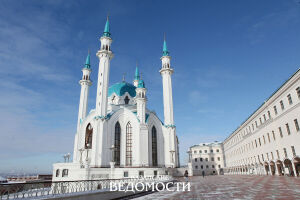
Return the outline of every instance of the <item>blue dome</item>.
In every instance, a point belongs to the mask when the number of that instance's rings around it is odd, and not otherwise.
[[[125,82],[122,82],[114,84],[113,85],[109,87],[108,92],[108,96],[111,96],[114,92],[117,96],[121,96],[123,95],[127,92],[129,93],[131,97],[135,97],[136,95],[136,90],[135,92],[136,87],[133,85],[129,83]]]

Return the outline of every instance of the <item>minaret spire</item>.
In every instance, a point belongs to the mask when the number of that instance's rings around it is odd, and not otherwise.
[[[111,36],[109,22],[109,15],[107,15],[107,18],[104,30],[103,35],[103,36],[108,37],[110,37]]]
[[[165,35],[164,33],[164,37],[163,50],[163,56],[169,56],[169,52],[167,48],[166,37],[165,39]]]
[[[110,65],[110,61],[113,57],[113,54],[111,50],[111,46],[112,40],[110,36],[109,18],[107,16],[107,18],[104,30],[103,35],[100,39],[101,43],[101,45],[100,49],[96,54],[99,59],[98,84],[97,82],[97,86],[96,105],[96,111],[99,118],[104,119],[106,119],[105,118],[107,114],[108,91],[109,77]]]
[[[136,62],[136,67],[134,79],[133,84],[136,88],[137,87],[140,79],[140,75],[138,67],[138,62]]]
[[[88,55],[87,55],[85,64],[82,70],[82,74],[83,72],[82,78],[79,82],[79,83],[81,86],[80,100],[79,105],[77,129],[78,130],[83,119],[86,117],[87,113],[88,97],[89,91],[89,87],[90,87],[92,83],[90,79],[91,70],[90,59],[90,54],[88,51]]]

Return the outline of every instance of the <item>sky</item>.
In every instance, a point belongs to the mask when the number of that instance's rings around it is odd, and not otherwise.
[[[0,0],[0,159],[0,173],[51,173],[53,163],[63,161],[63,155],[73,150],[79,102],[81,71],[89,49],[91,53],[91,63],[93,84],[90,89],[89,102],[89,109],[93,109],[95,105],[96,85],[99,59],[95,55],[100,46],[99,38],[102,34],[108,12],[110,17],[110,27],[113,40],[112,49],[115,55],[111,62],[110,84],[121,81],[124,72],[126,81],[131,82],[134,76],[135,66],[137,61],[147,88],[148,108],[154,111],[163,119],[162,83],[160,73],[163,37],[165,33],[174,73],[172,77],[175,125],[180,144],[180,154],[181,164],[186,164],[188,147],[203,142],[223,141],[229,135],[280,86],[300,67],[300,0],[210,0],[190,0],[180,1],[170,0],[128,1],[42,0]]]

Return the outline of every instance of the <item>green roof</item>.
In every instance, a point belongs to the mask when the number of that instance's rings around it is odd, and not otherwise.
[[[138,67],[136,66],[135,76],[135,80],[139,80],[140,78]]]
[[[90,52],[87,56],[85,64],[85,67],[84,68],[90,69]]]
[[[166,40],[164,40],[163,47],[163,56],[169,56],[169,52],[167,48]]]
[[[133,85],[129,83],[125,82],[118,82],[120,83],[113,84],[113,85],[109,87],[108,92],[108,96],[110,96],[115,93],[118,96],[123,96],[127,91],[131,97],[135,97],[136,95],[136,90],[135,92],[136,87]]]
[[[107,19],[104,30],[103,35],[103,36],[110,37],[111,36],[109,24],[109,20],[107,17]]]

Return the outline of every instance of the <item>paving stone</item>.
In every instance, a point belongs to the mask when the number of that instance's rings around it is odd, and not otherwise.
[[[199,176],[191,177],[189,180],[191,184],[191,192],[185,191],[162,191],[153,193],[135,199],[140,200],[152,200],[156,199],[163,200],[182,200],[180,199],[195,200],[210,199],[214,200],[225,199],[239,199],[260,200],[264,199],[269,200],[273,199],[292,200],[300,199],[300,178],[289,177],[283,176],[257,176],[253,175],[249,176],[245,175],[228,175],[224,176],[207,176],[203,178]],[[184,181],[183,179],[179,179],[179,181]]]

